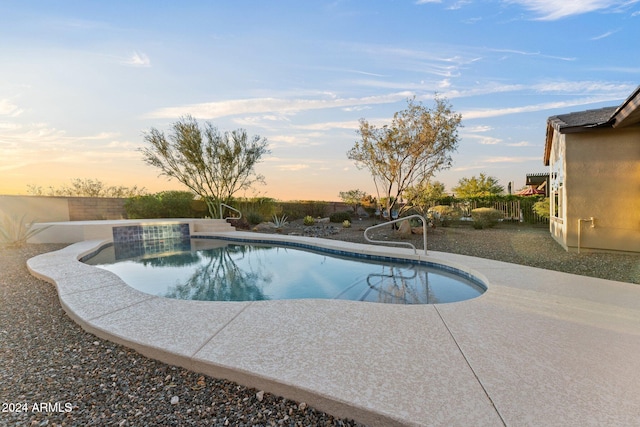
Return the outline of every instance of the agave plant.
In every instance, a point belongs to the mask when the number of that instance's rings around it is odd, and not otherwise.
[[[282,217],[278,217],[274,215],[271,222],[276,230],[280,230],[288,224],[287,216],[283,215]]]
[[[36,229],[33,228],[34,221],[27,223],[25,214],[20,218],[0,213],[0,245],[14,247],[22,246],[26,243],[28,239],[43,231],[49,227],[44,227]]]

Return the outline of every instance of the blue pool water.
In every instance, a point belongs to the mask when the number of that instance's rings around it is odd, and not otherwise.
[[[113,272],[135,289],[149,294],[178,299],[215,301],[246,301],[311,298],[338,299],[401,304],[427,304],[452,302],[475,298],[486,290],[481,284],[460,274],[430,266],[396,260],[392,262],[341,256],[324,252],[293,247],[204,239],[193,239],[184,241],[111,245],[105,248],[84,262]]]

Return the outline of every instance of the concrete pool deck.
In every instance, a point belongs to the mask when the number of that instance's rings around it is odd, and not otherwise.
[[[268,235],[269,239],[308,242],[331,249],[422,259],[454,266],[475,275],[487,283],[488,290],[481,297],[458,303],[412,306],[328,300],[293,300],[250,302],[208,302],[173,300],[138,292],[111,273],[77,261],[110,241],[102,239],[86,241],[30,259],[27,264],[32,274],[56,285],[63,309],[86,330],[98,336],[132,348],[149,357],[303,402],[339,417],[348,417],[369,425],[464,426],[587,426],[635,426],[640,424],[640,286],[452,254],[430,251],[427,257],[415,254],[411,250],[300,237]],[[266,238],[249,232],[206,233],[245,239]]]

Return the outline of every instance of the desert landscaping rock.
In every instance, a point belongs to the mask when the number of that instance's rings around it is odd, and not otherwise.
[[[26,260],[38,254],[59,249],[65,245],[32,245],[19,249],[0,249],[0,363],[0,394],[3,403],[12,403],[11,412],[0,413],[0,426],[222,426],[226,425],[237,426],[360,426],[351,420],[342,420],[289,400],[227,381],[216,379],[149,359],[130,349],[99,339],[83,330],[62,311],[54,286],[32,277],[26,269]]]

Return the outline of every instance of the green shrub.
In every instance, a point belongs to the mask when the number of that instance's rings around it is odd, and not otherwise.
[[[194,208],[194,196],[191,192],[185,191],[166,191],[150,195],[145,195],[129,198],[125,203],[125,208],[128,218],[132,219],[149,218],[186,218],[199,217],[200,215]]]
[[[544,198],[543,200],[537,201],[537,202],[533,204],[533,211],[539,216],[543,218],[547,218],[547,220],[550,216],[550,199],[548,198]]]
[[[488,228],[495,226],[498,222],[498,220],[503,218],[503,213],[497,209],[485,207],[481,208],[472,209],[471,214],[473,221],[473,227],[477,229]]]
[[[311,226],[315,224],[315,221],[313,217],[309,215],[308,215],[304,217],[303,224],[306,226]]]
[[[438,222],[440,226],[445,227],[449,226],[452,221],[460,220],[462,214],[461,210],[450,206],[439,205],[433,207],[429,209],[429,213],[431,213],[433,218]]]
[[[351,214],[348,212],[344,211],[342,212],[336,212],[330,215],[330,222],[335,223],[342,223],[345,221],[350,221],[351,219]]]
[[[253,211],[251,211],[246,213],[245,217],[248,223],[254,225],[260,224],[264,219],[260,213]]]
[[[160,206],[160,200],[154,195],[143,195],[130,198],[125,202],[124,206],[128,219],[153,218],[159,218]]]
[[[351,222],[348,220],[344,220],[342,223],[343,228],[350,228],[351,226]]]
[[[192,202],[194,200],[194,196],[191,192],[185,191],[165,191],[158,194],[161,210],[160,214],[162,218],[188,218],[193,217]]]
[[[255,197],[253,198],[245,198],[234,200],[230,205],[234,206],[237,210],[238,208],[251,224],[258,224],[268,218],[270,218],[277,214],[282,213],[280,208],[274,199],[266,197]]]

